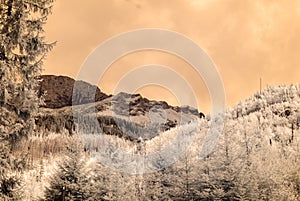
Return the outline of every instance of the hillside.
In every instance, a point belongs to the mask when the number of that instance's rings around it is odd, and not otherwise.
[[[200,157],[206,138],[207,133],[212,123],[209,115],[205,118],[189,118],[196,116],[189,112],[182,114],[188,121],[165,130],[156,130],[156,134],[150,137],[143,133],[146,140],[141,144],[130,130],[124,130],[122,135],[106,135],[100,136],[95,132],[84,132],[79,135],[86,155],[87,166],[95,168],[98,175],[107,182],[101,187],[112,200],[137,200],[141,198],[147,200],[281,200],[300,200],[300,130],[299,125],[300,89],[299,85],[269,87],[261,93],[257,93],[226,111],[225,127],[212,152]],[[45,125],[53,126],[51,132],[40,129],[39,134],[46,132],[44,136],[32,136],[26,145],[33,148],[32,154],[35,160],[42,157],[44,161],[48,161],[51,166],[44,165],[48,171],[53,164],[59,164],[63,162],[61,153],[69,146],[70,142],[76,140],[76,136],[60,128],[68,125],[66,116],[71,110],[70,106],[59,109],[43,109],[44,120]],[[132,123],[124,128],[135,128],[148,122],[147,115],[151,114],[152,102],[139,100],[143,98],[139,95],[130,95],[123,93],[116,96],[108,98],[93,104],[77,106],[84,114],[96,107],[97,111],[98,122],[105,128],[101,122],[110,122],[107,118],[114,114],[117,119]],[[176,109],[165,106],[161,103],[158,105],[166,110],[157,109],[160,116],[166,115],[171,120],[176,120],[173,113]],[[132,102],[133,109],[126,110],[121,107],[114,108],[113,104],[119,100]],[[143,156],[148,153],[150,157],[146,157],[143,166],[137,166],[135,162],[135,154]],[[132,172],[148,171],[153,173],[137,175],[126,174]],[[43,185],[47,185],[47,179],[49,175],[41,176]],[[41,185],[37,182],[28,186],[32,188]],[[114,124],[106,129],[118,128],[118,124]],[[133,120],[127,120],[129,112]],[[46,123],[52,117],[54,122]],[[105,161],[105,166],[97,163]],[[138,130],[147,132],[147,126],[144,130]],[[54,172],[48,174],[53,175],[58,173]],[[187,151],[180,152],[188,147]],[[43,196],[42,192],[38,195]]]
[[[143,97],[139,94],[134,94],[120,93],[113,96],[109,96],[101,92],[99,88],[91,85],[82,81],[76,81],[76,90],[74,100],[78,103],[73,109],[82,114],[80,118],[85,118],[95,112],[100,126],[97,131],[107,134],[127,138],[125,139],[135,140],[140,136],[136,135],[136,130],[140,133],[144,133],[152,127],[152,132],[145,136],[147,140],[159,134],[158,133],[199,118],[205,118],[204,114],[193,108],[188,106],[181,107],[169,105],[167,102],[161,101],[149,100]],[[36,118],[37,132],[41,132],[45,135],[52,132],[57,133],[66,132],[73,135],[75,128],[72,107],[72,98],[75,81],[69,77],[48,75],[43,77],[38,94],[45,94],[45,105],[41,108],[39,113]],[[84,125],[84,132],[94,132],[94,128],[90,128],[90,125]],[[95,104],[91,93],[96,91],[95,100]],[[152,123],[156,121],[158,125]]]

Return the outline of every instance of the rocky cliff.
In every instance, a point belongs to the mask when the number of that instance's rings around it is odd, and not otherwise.
[[[47,135],[47,133],[67,133],[71,135],[74,133],[76,127],[72,110],[72,97],[74,94],[75,105],[77,105],[75,110],[81,114],[84,124],[80,125],[82,132],[95,133],[103,132],[110,135],[115,135],[126,139],[135,140],[139,137],[139,133],[147,133],[146,139],[150,139],[157,135],[161,132],[182,124],[188,123],[199,118],[204,118],[204,114],[193,108],[188,106],[182,107],[174,106],[170,106],[167,102],[163,101],[148,100],[139,94],[128,94],[123,92],[113,96],[109,96],[101,92],[99,88],[82,81],[76,81],[71,78],[63,76],[45,75],[41,77],[43,79],[38,90],[40,95],[44,94],[45,104],[36,118],[36,130],[39,135]],[[91,126],[88,119],[91,113],[95,113],[101,130],[95,130],[95,127]],[[74,84],[76,91],[73,93]]]
[[[75,105],[83,104],[100,101],[108,97],[105,93],[102,93],[100,89],[96,86],[94,86],[86,82],[82,81],[76,81],[69,77],[64,76],[46,75],[42,75],[42,80],[38,89],[39,96],[44,95],[44,99],[45,105],[42,107],[51,108],[61,108],[67,106],[72,106],[72,98],[74,85],[76,85],[76,90],[73,95],[77,95]],[[96,96],[92,96],[93,93]]]

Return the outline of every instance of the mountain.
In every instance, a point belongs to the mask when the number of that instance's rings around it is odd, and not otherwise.
[[[45,105],[42,107],[51,108],[61,108],[67,106],[72,106],[72,101],[73,89],[76,82],[76,87],[77,91],[74,93],[77,94],[80,92],[81,98],[76,100],[78,100],[76,104],[84,104],[96,101],[100,101],[110,96],[102,92],[99,88],[88,83],[83,81],[76,81],[69,77],[65,76],[45,75],[41,75],[41,82],[38,88],[38,92],[39,96],[44,95],[44,99]],[[95,97],[91,97],[89,93],[95,93]]]
[[[215,122],[219,122],[220,118],[199,118],[194,109],[188,107],[182,108],[170,106],[166,102],[148,100],[137,94],[120,93],[97,102],[74,106],[75,111],[83,115],[80,121],[79,131],[86,131],[79,137],[83,145],[83,151],[89,156],[88,165],[98,165],[99,159],[105,168],[97,172],[105,182],[104,186],[109,186],[108,192],[114,192],[112,200],[138,200],[141,196],[137,194],[138,190],[145,200],[199,200],[300,200],[300,194],[300,103],[300,85],[269,87],[260,93],[256,93],[247,99],[241,101],[233,107],[226,110],[225,115],[225,124],[219,136],[209,135],[210,130],[219,131],[211,126]],[[74,132],[74,120],[72,114],[72,107],[68,106],[61,108],[54,109],[48,108],[41,108],[40,114],[37,118],[37,135],[29,138],[24,144],[26,149],[30,147],[30,154],[34,157],[35,163],[43,167],[39,170],[48,174],[33,173],[28,171],[26,181],[28,186],[27,191],[29,195],[43,182],[35,182],[38,174],[43,180],[47,181],[56,164],[63,163],[63,160],[53,160],[61,157],[70,146],[70,142],[78,140]],[[90,124],[90,116],[95,112],[99,124],[106,135],[98,135],[98,130]],[[147,173],[153,170],[162,170],[148,174],[123,176],[127,173],[134,173],[139,172],[140,168]],[[135,155],[145,156],[142,166],[134,160]],[[163,123],[157,127],[151,127],[155,121]],[[144,141],[139,141],[138,133],[142,133]],[[111,162],[107,169],[106,164],[107,160]],[[167,122],[174,125],[167,127]],[[40,164],[41,159],[46,161]],[[182,124],[177,123],[180,119]],[[183,148],[184,152],[180,153]]]
[[[122,92],[113,96],[109,96],[101,92],[99,88],[82,81],[77,81],[68,77],[62,76],[44,75],[38,91],[40,95],[45,93],[45,106],[42,107],[39,114],[36,119],[37,129],[41,132],[47,133],[52,132],[59,133],[66,130],[70,135],[74,132],[75,127],[72,110],[72,95],[75,95],[74,99],[76,104],[76,111],[80,111],[82,118],[88,118],[91,112],[95,112],[101,129],[97,128],[97,132],[103,132],[107,134],[114,135],[128,139],[135,140],[139,137],[139,133],[148,133],[146,138],[150,139],[162,132],[174,127],[178,126],[200,118],[205,118],[204,114],[196,109],[189,106],[179,107],[170,105],[164,101],[149,100],[143,97],[139,94],[130,94]],[[95,127],[84,125],[85,132],[95,132]],[[74,83],[76,86],[76,92],[73,93]],[[95,101],[92,95],[96,90]]]
[[[165,101],[148,100],[139,94],[129,94],[122,92],[113,96],[109,96],[101,92],[99,88],[82,81],[77,81],[80,85],[78,92],[81,98],[75,108],[82,114],[82,118],[88,118],[94,111],[100,126],[100,131],[87,125],[84,125],[85,132],[103,132],[106,134],[113,135],[134,141],[138,139],[140,133],[148,133],[143,136],[147,139],[151,139],[160,133],[201,118],[205,117],[204,114],[193,108],[188,106],[183,107],[171,106]],[[226,114],[226,122],[236,124],[241,118],[246,119],[256,115],[258,119],[261,123],[266,116],[273,116],[268,121],[277,121],[273,123],[277,127],[283,122],[287,121],[286,126],[292,129],[298,128],[300,121],[300,109],[298,105],[300,98],[299,85],[291,85],[290,87],[282,86],[268,88],[261,93],[257,93],[246,100],[242,101],[232,108],[227,109]],[[72,135],[75,130],[75,126],[72,109],[72,91],[75,80],[62,76],[53,76],[49,75],[44,77],[39,90],[40,94],[47,91],[46,100],[46,105],[41,109],[39,114],[36,119],[37,129],[42,133],[47,133],[51,132],[58,133],[66,132]],[[96,103],[89,97],[89,89],[96,90]],[[279,139],[278,135],[276,139],[268,138],[273,142]],[[208,114],[206,120],[210,119]]]

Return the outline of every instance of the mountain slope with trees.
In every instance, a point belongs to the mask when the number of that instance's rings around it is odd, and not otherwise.
[[[199,125],[195,139],[187,151],[181,154],[178,160],[172,165],[167,167],[163,166],[163,160],[152,161],[152,167],[159,167],[160,171],[141,175],[132,175],[116,171],[97,163],[92,153],[90,160],[86,159],[86,165],[91,161],[97,167],[95,173],[99,182],[105,186],[98,195],[104,200],[217,200],[300,200],[300,132],[299,125],[300,89],[299,85],[270,87],[261,93],[256,94],[226,111],[225,127],[213,152],[204,158],[200,157],[203,140],[212,122],[209,115],[205,118],[172,128],[148,140],[138,149],[138,143],[125,138],[112,135],[104,135],[104,139],[112,145],[107,151],[116,161],[120,160],[117,155],[121,149],[128,153],[144,155],[158,151],[171,144],[178,132],[189,133],[196,122]],[[88,140],[84,139],[82,151],[89,156],[91,150],[98,152],[93,148],[101,147],[101,143],[95,134],[87,134]],[[69,136],[67,140],[76,140],[73,136]],[[56,156],[60,157],[63,152],[57,152]],[[61,135],[56,134],[56,138],[61,139]],[[47,138],[38,138],[43,141]],[[180,142],[177,146],[183,146]],[[174,154],[170,153],[170,158]],[[49,157],[44,156],[44,160]],[[56,140],[60,142],[64,140]]]

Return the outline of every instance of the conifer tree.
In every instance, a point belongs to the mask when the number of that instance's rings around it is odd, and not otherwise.
[[[93,200],[92,198],[96,195],[96,191],[95,186],[93,179],[93,171],[86,166],[86,159],[80,149],[79,146],[71,145],[69,153],[66,156],[58,165],[57,172],[51,177],[50,182],[50,186],[46,189],[45,196],[45,200],[53,201],[68,200]]]
[[[20,164],[15,158],[13,152],[18,141],[29,134],[33,127],[34,121],[33,117],[37,110],[40,103],[36,90],[37,85],[39,80],[37,78],[41,75],[42,64],[47,52],[52,48],[53,44],[46,44],[43,34],[43,26],[46,22],[48,14],[50,13],[53,0],[1,0],[0,5],[0,100],[0,167],[0,200],[14,200],[18,199],[17,192],[20,181],[16,175],[16,171],[22,169],[22,166],[15,164]]]
[[[158,161],[154,161],[154,165],[156,166],[159,171],[149,174],[145,175],[146,190],[145,191],[146,197],[150,200],[172,200],[173,197],[176,196],[175,190],[176,188],[176,183],[174,178],[175,170],[174,172],[174,167],[164,167],[163,168],[164,164],[161,164],[162,160],[156,160]]]

